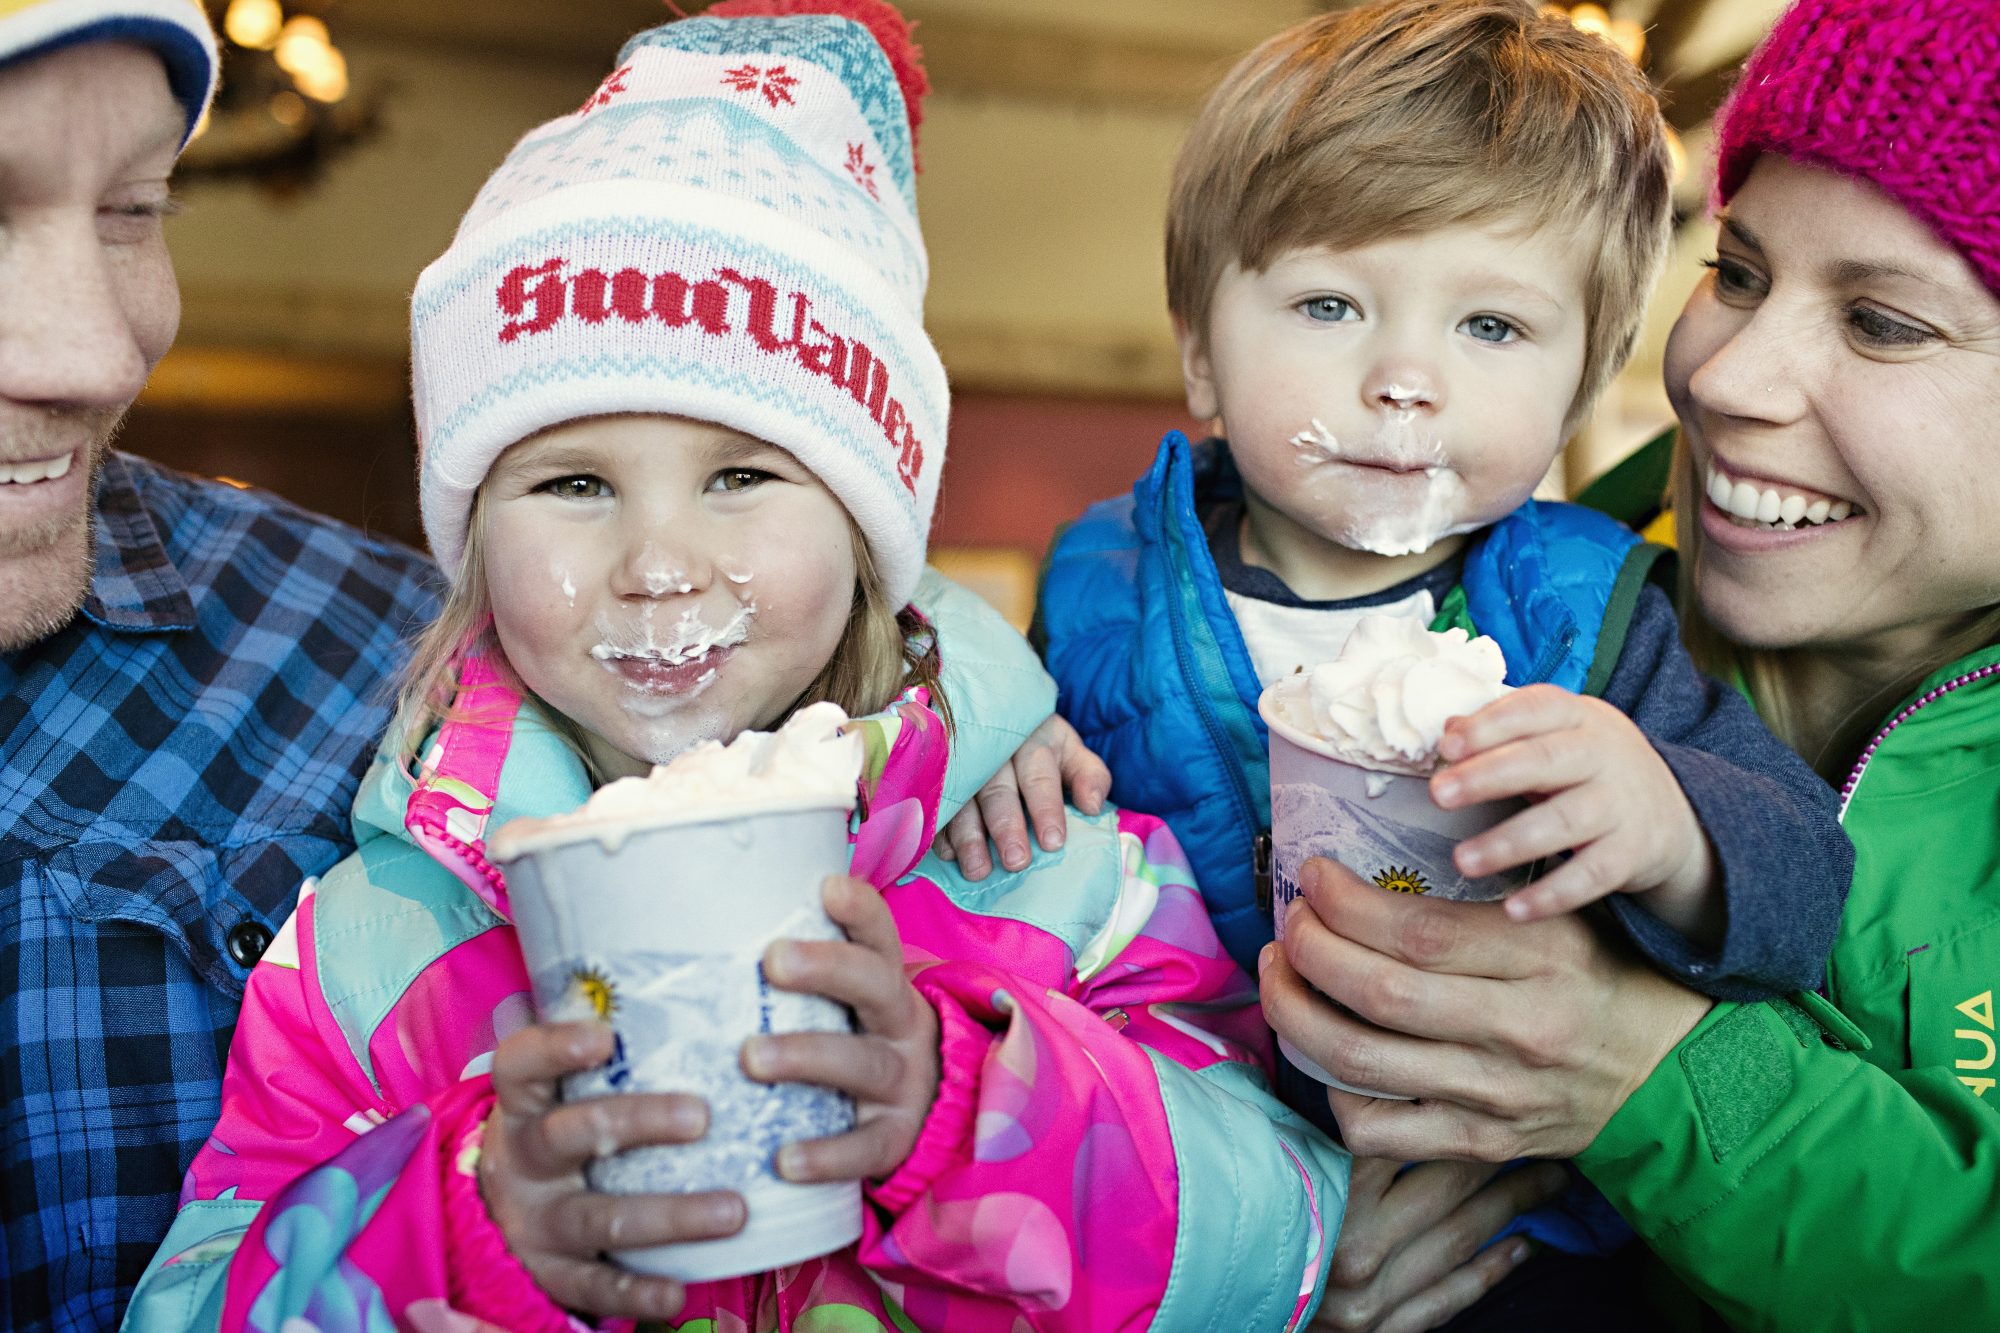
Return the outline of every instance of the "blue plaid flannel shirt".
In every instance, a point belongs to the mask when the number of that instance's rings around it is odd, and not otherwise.
[[[98,492],[96,573],[82,612],[62,631],[0,659],[0,1084],[5,1123],[0,1260],[0,1325],[15,1330],[110,1328],[173,1218],[184,1171],[217,1119],[220,1076],[248,971],[292,907],[300,884],[351,850],[350,804],[388,715],[405,639],[436,610],[433,568],[418,555],[254,491],[232,490],[114,452],[107,460]]]

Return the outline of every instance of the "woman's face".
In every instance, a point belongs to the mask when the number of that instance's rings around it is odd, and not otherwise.
[[[1703,613],[1730,637],[1749,647],[1888,652],[1905,659],[1928,649],[1964,614],[2000,600],[2000,305],[1961,256],[1899,205],[1867,184],[1768,153],[1758,161],[1722,220],[1714,269],[1691,297],[1667,344],[1665,379],[1696,474],[1703,547],[1695,578]]]

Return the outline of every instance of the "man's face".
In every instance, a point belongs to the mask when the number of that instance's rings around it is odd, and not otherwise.
[[[0,651],[12,651],[48,635],[72,618],[88,587],[93,557],[91,510],[94,479],[117,424],[174,338],[180,305],[161,225],[169,203],[168,179],[185,125],[159,58],[141,47],[91,42],[0,68],[0,364]]]

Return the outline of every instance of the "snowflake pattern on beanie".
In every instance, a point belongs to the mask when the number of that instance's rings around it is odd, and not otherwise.
[[[615,68],[577,111],[528,133],[481,190],[446,253],[420,277],[412,307],[413,376],[420,441],[422,514],[433,551],[448,569],[458,562],[476,489],[507,446],[564,421],[615,413],[662,413],[715,422],[787,449],[812,470],[855,517],[893,598],[906,601],[920,576],[949,415],[944,371],[921,325],[928,264],[915,206],[914,101],[925,85],[901,18],[881,0],[730,0],[701,17],[667,24],[628,41]]]

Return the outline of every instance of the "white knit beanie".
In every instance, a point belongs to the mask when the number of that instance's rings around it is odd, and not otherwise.
[[[727,0],[702,16],[657,27],[627,42],[616,69],[580,110],[529,132],[480,192],[446,253],[422,273],[413,296],[412,338],[422,517],[433,553],[448,571],[459,563],[475,492],[506,447],[564,421],[617,413],[668,414],[714,422],[788,450],[821,479],[854,517],[897,606],[909,598],[920,576],[943,456],[949,399],[943,368],[921,325],[928,263],[916,216],[914,132],[925,80],[901,16],[882,0]]]
[[[129,41],[154,49],[165,64],[171,90],[185,113],[188,137],[206,109],[216,86],[218,63],[216,40],[203,6],[196,0],[0,0],[0,66],[63,47],[95,41]]]

